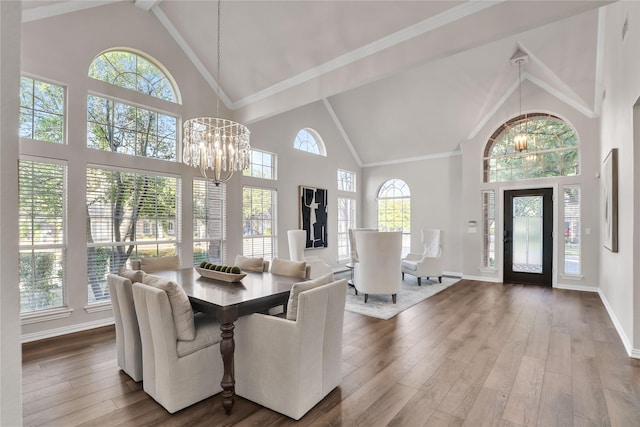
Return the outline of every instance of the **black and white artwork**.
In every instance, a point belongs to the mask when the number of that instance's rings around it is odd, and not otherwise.
[[[327,241],[327,190],[316,188],[303,186],[299,186],[299,198],[300,202],[299,221],[299,227],[306,231],[306,248],[323,248],[328,246]]]

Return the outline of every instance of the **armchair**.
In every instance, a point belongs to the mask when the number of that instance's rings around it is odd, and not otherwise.
[[[417,277],[418,285],[421,286],[421,277],[438,277],[439,282],[442,282],[443,269],[442,264],[441,229],[422,229],[422,240],[424,249],[422,254],[410,253],[402,260],[401,268],[403,281],[405,273]]]
[[[360,292],[364,293],[364,301],[367,302],[369,294],[391,294],[393,303],[396,303],[396,296],[400,289],[401,282],[399,274],[400,269],[402,238],[402,232],[359,231],[355,236],[358,249],[358,262],[354,264],[354,283],[356,294]]]
[[[309,270],[308,278],[314,279],[329,273],[333,272],[332,267],[324,262],[323,260],[316,256],[305,257],[304,252],[307,232],[304,230],[295,229],[297,230],[287,230],[290,258],[291,261],[305,261]]]

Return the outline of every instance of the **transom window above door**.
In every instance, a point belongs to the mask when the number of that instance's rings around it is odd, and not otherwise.
[[[534,113],[519,116],[503,124],[491,137],[486,145],[483,160],[484,182],[497,182],[563,176],[572,176],[579,175],[580,169],[579,144],[577,135],[573,129],[561,119],[553,115],[541,113]],[[526,150],[517,151],[514,146],[514,137],[517,132],[526,134],[528,142]]]

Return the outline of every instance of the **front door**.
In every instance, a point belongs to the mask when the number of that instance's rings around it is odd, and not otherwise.
[[[552,286],[552,263],[553,239],[552,235],[553,223],[553,189],[549,188],[537,189],[513,190],[504,192],[504,253],[503,282],[508,283],[515,283],[536,284],[548,286]]]

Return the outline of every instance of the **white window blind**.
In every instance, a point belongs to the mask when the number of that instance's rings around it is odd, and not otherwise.
[[[193,180],[193,257],[194,265],[199,265],[203,260],[215,263],[224,263],[226,252],[226,212],[225,208],[226,198],[226,184],[216,186],[212,181],[198,180]]]
[[[66,165],[26,160],[19,160],[19,282],[21,306],[21,314],[64,306],[65,282],[64,277],[65,249]]]
[[[121,266],[130,266],[130,260],[142,257],[153,257],[173,255],[177,254],[178,237],[173,230],[178,220],[179,182],[177,178],[130,171],[97,168],[87,168],[86,174],[87,186],[87,266],[89,302],[95,302],[109,298],[105,277],[108,272],[117,272]]]
[[[249,257],[263,257],[269,259],[277,256],[276,249],[276,232],[275,228],[276,220],[276,190],[252,187],[243,187],[243,255]]]

